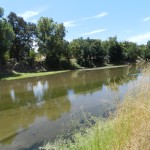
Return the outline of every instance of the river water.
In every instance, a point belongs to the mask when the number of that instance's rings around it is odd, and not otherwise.
[[[95,116],[106,117],[108,112],[114,108],[115,108],[116,104],[121,101],[128,88],[132,82],[137,82],[142,66],[136,66],[132,67],[122,67],[107,69],[85,70],[70,71],[65,73],[41,77],[37,77],[18,80],[6,81],[0,80],[0,150],[30,150],[35,149],[45,141],[56,139],[54,138],[61,133],[62,125],[68,123],[70,120],[72,115],[80,114],[81,111],[88,112]]]

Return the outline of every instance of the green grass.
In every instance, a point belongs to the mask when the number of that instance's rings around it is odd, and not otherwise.
[[[76,133],[74,136],[74,143],[70,140],[61,139],[56,141],[52,143],[47,143],[44,147],[45,150],[49,150],[53,149],[58,150],[139,150],[137,149],[145,150],[149,150],[150,148],[150,107],[150,68],[147,68],[143,73],[142,77],[141,78],[137,83],[130,86],[128,91],[124,99],[124,102],[118,106],[118,108],[116,112],[113,116],[110,116],[107,121],[98,120],[97,123],[90,128],[85,128],[86,133],[84,135],[80,132]]]
[[[118,68],[125,67],[129,67],[129,65],[117,65],[119,66],[109,64],[109,65],[101,67],[91,68],[84,68],[80,70],[94,70],[107,69]]]
[[[1,80],[14,80],[28,78],[32,77],[36,77],[50,75],[57,74],[65,72],[68,72],[70,70],[64,70],[62,71],[57,71],[43,72],[29,73],[22,73],[14,72],[9,75],[3,75],[1,78]]]
[[[42,72],[26,73],[21,73],[13,71],[12,72],[8,71],[10,72],[5,71],[4,73],[0,73],[0,80],[13,80],[22,79],[26,78],[33,77],[43,76],[56,74],[71,71],[69,70],[60,70],[62,71],[58,71]],[[126,67],[129,65],[124,65],[116,66],[111,65],[103,67],[91,68],[86,68],[88,69],[82,68],[78,66],[79,70],[81,69],[82,70],[95,70],[104,69],[115,68],[122,67]],[[77,69],[77,66],[76,67]]]

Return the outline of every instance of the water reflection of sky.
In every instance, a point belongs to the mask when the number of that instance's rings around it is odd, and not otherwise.
[[[112,108],[114,108],[117,101],[115,100],[122,100],[123,96],[130,87],[139,80],[141,80],[139,76],[132,75],[137,80],[124,81],[117,85],[119,86],[114,86],[115,82],[108,84],[104,81],[112,74],[112,79],[115,75],[115,70],[109,70],[105,72],[99,72],[95,71],[89,72],[84,72],[84,75],[80,72],[72,74],[66,77],[67,74],[60,76],[63,78],[58,78],[58,76],[49,78],[38,78],[38,80],[32,81],[32,79],[24,80],[15,86],[15,84],[9,87],[9,92],[8,94],[11,99],[12,106],[16,103],[18,107],[14,107],[15,109],[8,110],[3,118],[1,116],[1,131],[5,132],[6,130],[11,136],[11,130],[15,132],[19,132],[13,141],[9,149],[12,145],[16,148],[20,144],[23,148],[30,144],[30,146],[38,141],[49,139],[53,139],[59,132],[60,128],[61,130],[62,123],[70,121],[69,114],[79,114],[82,110],[90,113],[95,116],[105,115]],[[31,107],[20,107],[19,109],[19,104],[24,106],[27,103],[29,103]],[[19,127],[29,127],[25,130]],[[41,107],[34,107],[35,105]],[[148,82],[148,78],[147,80],[144,82]],[[9,122],[13,122],[9,125]],[[2,150],[4,147],[2,144]],[[0,147],[1,150],[1,144]]]
[[[28,92],[32,91],[32,83],[28,82],[30,83],[27,83],[27,90]]]
[[[10,95],[12,99],[13,102],[16,102],[16,98],[14,89],[11,89],[10,91]]]
[[[48,81],[46,81],[43,83],[40,81],[38,81],[36,85],[33,86],[33,91],[35,98],[36,96],[37,103],[40,103],[44,101],[44,97],[45,93],[48,89],[49,85],[48,86]]]
[[[37,85],[33,85],[33,84],[29,82],[28,84],[27,82],[26,88],[27,92],[33,92],[34,96],[36,99],[36,103],[38,106],[41,102],[41,105],[45,100],[44,101],[44,96],[49,87],[48,81],[43,82],[39,81],[35,84]],[[15,89],[13,88],[12,87],[9,91],[10,96],[13,103],[15,103],[17,101],[17,97],[15,93]]]
[[[122,101],[124,96],[128,89],[130,85],[128,83],[124,83],[120,85],[114,88],[114,87],[110,85],[103,85],[102,87],[98,88],[93,91],[92,92],[88,91],[84,93],[82,93],[76,94],[74,90],[73,89],[69,89],[67,95],[69,100],[71,101],[72,105],[72,112],[76,112],[81,110],[87,111],[91,113],[96,115],[101,114],[103,110],[107,111],[108,110],[116,107],[116,104],[120,101]],[[136,81],[132,80],[134,81],[129,81],[133,83],[132,84]]]
[[[106,86],[104,84],[101,89],[101,87],[96,89],[93,91],[88,91],[84,93],[82,93],[76,94],[74,90],[70,89],[69,91],[68,89],[68,99],[71,101],[72,105],[71,111],[73,112],[77,112],[83,110],[83,111],[87,111],[93,114],[101,114],[104,108],[105,109],[107,105],[108,110],[111,106],[111,109],[115,104],[116,98],[118,94],[118,91],[113,91]],[[102,109],[100,108],[103,107]]]

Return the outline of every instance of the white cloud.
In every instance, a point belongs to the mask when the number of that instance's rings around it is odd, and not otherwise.
[[[144,23],[145,22],[149,22],[150,21],[150,17],[146,17],[142,19]]]
[[[106,29],[100,29],[93,31],[81,34],[83,36],[90,35],[102,32],[106,31]]]
[[[108,13],[104,12],[101,13],[95,16],[83,18],[80,20],[89,20],[99,18],[101,18],[108,15]]]
[[[72,21],[68,21],[64,22],[64,26],[67,27],[69,27],[78,26],[74,23],[77,21],[74,20]]]
[[[37,11],[27,11],[21,14],[18,14],[18,16],[20,16],[24,18],[26,20],[28,20],[33,17],[38,15],[40,13]]]
[[[149,39],[150,41],[150,32],[146,32],[148,33],[141,34],[131,37],[127,39],[128,41],[135,42],[139,44],[145,44]]]
[[[108,13],[104,12],[101,13],[93,17],[94,18],[100,18],[108,15]]]
[[[108,13],[104,12],[103,12],[99,14],[91,17],[81,18],[75,20],[67,21],[66,21],[63,23],[65,27],[72,27],[77,26],[76,22],[87,20],[95,19],[103,17],[108,15]]]

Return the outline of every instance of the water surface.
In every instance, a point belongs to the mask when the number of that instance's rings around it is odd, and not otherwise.
[[[140,72],[141,66],[139,67],[133,67],[129,69],[128,67],[124,67],[108,69],[90,70],[82,70],[72,71],[64,73],[53,75],[48,76],[31,78],[19,80],[7,81],[0,81],[0,149],[5,150],[9,149],[14,150],[21,150],[34,149],[44,141],[52,140],[61,132],[62,124],[65,124],[71,120],[70,113],[75,115],[81,112],[81,110],[89,112],[95,116],[100,116],[105,117],[108,111],[114,108],[117,102],[122,100],[123,96],[128,88],[129,84],[138,80],[138,76],[135,76],[135,74]],[[130,72],[130,77],[132,78],[127,78],[127,73]],[[119,86],[115,86],[117,82]]]

